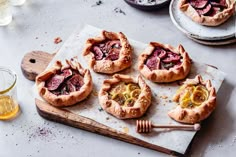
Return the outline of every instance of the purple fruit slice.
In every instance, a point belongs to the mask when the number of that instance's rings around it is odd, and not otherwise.
[[[205,7],[208,3],[208,0],[189,0],[190,5],[193,7],[197,9],[201,9]]]
[[[65,77],[66,78],[70,77],[71,75],[72,77],[72,73],[71,69],[64,69],[60,75]]]
[[[119,57],[119,52],[120,54],[119,50],[115,49],[111,49],[113,50],[110,50],[107,57],[106,56],[106,60],[112,60],[113,61],[118,59]]]
[[[154,70],[159,68],[159,64],[158,66],[159,60],[156,58],[158,57],[152,56],[148,58],[146,62],[147,67],[151,70]]]
[[[161,61],[165,63],[177,62],[182,58],[178,55],[172,52],[167,52],[167,57]]]
[[[76,73],[73,77],[68,80],[68,81],[72,83],[72,86],[73,84],[76,88],[76,90],[80,88],[82,86],[83,86],[84,83],[83,78],[81,75],[77,74]]]
[[[196,11],[197,11],[199,15],[204,15],[208,14],[211,10],[212,7],[210,3],[205,7],[206,8],[199,10],[201,9],[196,9]]]
[[[213,16],[220,12],[220,8],[218,7],[212,7],[211,12],[207,15],[209,16]]]
[[[93,52],[95,56],[96,61],[97,60],[101,60],[103,57],[103,53],[99,47],[98,46],[94,46],[93,48]]]
[[[218,2],[210,2],[213,7],[226,8],[227,6],[226,1],[225,0],[221,0]]]
[[[49,88],[47,89],[51,91],[55,90],[61,85],[65,78],[64,76],[56,75],[55,75],[47,81],[46,82],[46,87]]]

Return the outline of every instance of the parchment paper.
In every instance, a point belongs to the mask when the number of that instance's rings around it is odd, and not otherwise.
[[[85,117],[89,118],[107,126],[130,135],[147,142],[184,154],[187,148],[190,143],[196,132],[194,131],[182,131],[163,129],[156,129],[152,132],[148,134],[142,134],[136,133],[135,128],[135,120],[120,120],[116,118],[102,110],[99,104],[98,99],[98,92],[105,78],[110,78],[112,75],[107,75],[95,73],[92,69],[90,69],[94,85],[93,91],[90,95],[86,100],[66,109],[72,112]],[[174,94],[179,86],[177,83],[165,84],[161,84],[153,83],[147,80],[146,79],[147,84],[151,87],[152,93],[152,103],[148,110],[143,117],[139,119],[145,119],[152,120],[156,124],[178,124],[167,116],[167,112],[171,109],[177,105],[171,101]],[[75,56],[78,56],[78,60],[84,68],[89,68],[88,64],[85,59],[82,55],[82,51],[84,47],[86,40],[90,37],[99,36],[102,30],[92,26],[87,25],[82,29],[77,29],[69,38],[64,44],[56,55],[50,63],[48,67],[52,66],[56,60],[62,60],[69,59]],[[205,64],[201,63],[194,62],[189,76],[188,78],[194,78],[196,74],[201,74],[204,79],[210,79],[215,87],[217,91],[220,87],[224,79],[225,74],[222,72]],[[120,72],[121,73],[131,75],[135,77],[140,74],[137,69],[137,58],[140,53],[144,50],[147,44],[132,40],[128,37],[127,37],[134,50],[133,59],[133,63],[131,67],[124,71]],[[37,94],[36,87],[33,92]],[[40,98],[38,95],[36,97]]]

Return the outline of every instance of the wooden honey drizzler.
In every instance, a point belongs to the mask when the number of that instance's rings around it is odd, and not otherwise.
[[[187,125],[157,125],[152,123],[151,121],[147,120],[137,120],[136,123],[136,131],[140,133],[147,133],[151,132],[153,128],[163,128],[179,130],[196,131],[200,130],[201,126],[200,124],[196,123],[197,124]]]

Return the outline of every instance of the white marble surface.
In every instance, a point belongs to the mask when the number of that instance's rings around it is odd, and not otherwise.
[[[112,157],[129,156],[169,156],[158,152],[102,136],[60,124],[45,120],[38,115],[34,104],[34,100],[30,91],[34,82],[26,80],[21,72],[20,66],[21,60],[26,53],[32,50],[41,50],[52,52],[58,50],[63,43],[57,44],[53,43],[54,38],[59,36],[65,41],[77,26],[85,23],[110,30],[126,32],[127,36],[142,42],[157,41],[171,44],[175,46],[181,42],[189,53],[191,57],[198,61],[214,65],[227,74],[224,82],[218,93],[217,106],[215,111],[203,124],[202,130],[198,133],[187,156],[197,157],[220,156],[234,156],[236,153],[236,105],[236,88],[236,69],[234,64],[236,56],[236,45],[213,47],[198,44],[190,40],[174,27],[170,19],[168,12],[168,6],[158,11],[150,13],[137,10],[129,6],[122,0],[117,1],[103,0],[103,4],[98,6],[93,6],[97,0],[49,0],[45,1],[39,0],[29,0],[21,7],[13,7],[14,18],[12,23],[6,27],[0,27],[0,65],[9,66],[17,72],[19,77],[18,82],[18,97],[22,112],[18,118],[12,121],[6,122],[0,121],[0,156],[12,157],[17,155],[21,157],[34,156],[38,157],[45,156],[55,156],[59,157],[68,156],[82,156],[86,157],[95,156]],[[116,12],[114,8],[121,8],[126,14]]]

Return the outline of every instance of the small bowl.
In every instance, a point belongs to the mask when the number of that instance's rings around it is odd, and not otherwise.
[[[169,4],[170,0],[153,0],[153,2],[150,0],[124,0],[126,3],[135,8],[146,11],[154,11],[164,7],[165,5]]]

